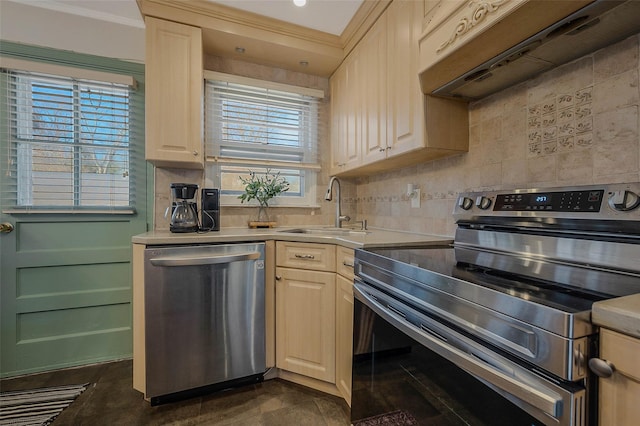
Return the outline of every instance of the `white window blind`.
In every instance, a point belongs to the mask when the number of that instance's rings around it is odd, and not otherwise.
[[[222,204],[240,204],[237,196],[243,192],[244,187],[238,176],[248,177],[249,170],[259,174],[268,172],[277,173],[286,178],[290,185],[290,190],[274,199],[273,205],[312,205],[315,201],[315,176],[318,169],[318,141],[322,131],[320,116],[322,91],[298,88],[209,72],[205,87],[205,130],[207,159],[209,163],[207,173],[215,176],[215,183],[221,188]]]
[[[130,210],[134,203],[134,192],[130,183],[129,169],[131,150],[131,125],[135,108],[131,108],[131,87],[125,84],[94,81],[32,72],[3,69],[3,117],[8,135],[8,164],[3,192],[3,207],[21,210],[45,210],[49,211]]]

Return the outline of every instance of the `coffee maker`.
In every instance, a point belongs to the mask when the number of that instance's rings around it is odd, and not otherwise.
[[[198,220],[197,205],[194,200],[198,187],[196,184],[172,183],[170,185],[172,197],[172,212],[170,222],[170,231],[175,233],[196,232],[199,230]]]

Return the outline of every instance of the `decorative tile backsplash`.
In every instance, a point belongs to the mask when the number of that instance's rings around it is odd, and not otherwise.
[[[640,181],[640,34],[620,42],[469,105],[470,137],[470,151],[459,156],[359,179],[356,199],[358,215],[367,219],[371,226],[450,236],[456,231],[451,214],[459,191],[536,187],[568,186],[585,184]],[[407,183],[414,183],[422,192],[420,209],[412,209],[402,195]]]
[[[558,152],[566,152],[576,148],[590,147],[593,143],[593,133],[592,96],[593,86],[589,86],[572,93],[561,94],[544,102],[527,107],[527,133],[528,141],[527,150],[529,158],[552,154]]]

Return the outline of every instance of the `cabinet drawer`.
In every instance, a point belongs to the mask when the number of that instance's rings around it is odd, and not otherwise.
[[[302,243],[278,241],[276,244],[276,258],[277,266],[302,269],[315,270],[330,272],[336,272],[336,251],[333,245],[309,243]]]
[[[353,281],[354,277],[354,250],[340,246],[336,246],[336,272],[341,275],[350,280]]]
[[[605,359],[612,363],[615,367],[616,371],[622,374],[633,378],[640,382],[640,363],[638,363],[638,354],[640,354],[640,339],[635,338],[603,328],[600,330],[601,338],[601,358]]]

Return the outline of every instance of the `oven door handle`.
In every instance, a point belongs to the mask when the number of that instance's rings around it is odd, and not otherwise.
[[[361,288],[361,284],[355,283],[354,288],[354,296],[382,318],[424,346],[435,352],[485,382],[543,411],[554,418],[558,418],[562,412],[562,396],[549,389],[543,390],[525,383],[498,370],[493,364],[479,358],[474,357],[423,331],[402,317],[389,310]],[[458,338],[453,335],[447,335],[448,342]],[[495,364],[501,364],[496,359]],[[484,353],[485,357],[491,355]]]

